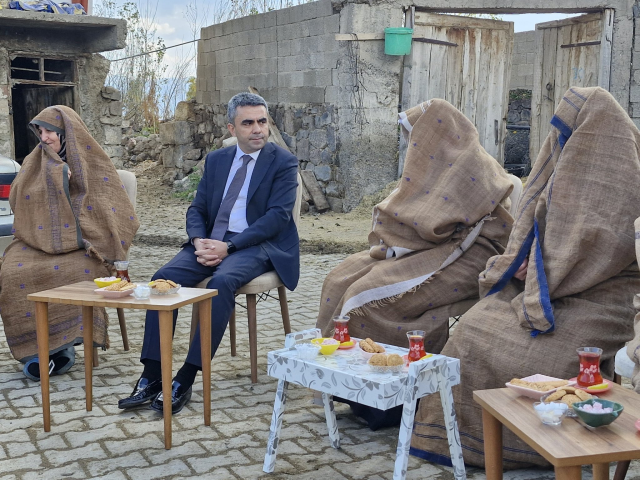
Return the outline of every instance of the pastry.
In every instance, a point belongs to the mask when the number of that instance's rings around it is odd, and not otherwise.
[[[564,389],[560,389],[548,396],[544,403],[549,403],[554,401],[559,400],[564,397],[567,393]]]
[[[368,363],[371,365],[378,366],[387,366],[387,356],[384,354],[374,354],[371,358]]]
[[[572,394],[568,394],[564,396],[559,400],[559,401],[566,404],[570,407],[572,407],[573,403],[579,402],[582,401],[577,395]]]
[[[575,395],[580,398],[580,401],[588,400],[588,399],[592,398],[592,395],[583,390],[577,389],[575,391]]]
[[[403,365],[404,361],[400,355],[396,354],[389,354],[387,357],[387,365],[390,366],[394,366]]]

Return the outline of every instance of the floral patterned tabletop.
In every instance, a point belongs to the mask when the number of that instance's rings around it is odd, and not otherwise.
[[[358,339],[354,339],[356,344],[354,348],[346,350],[338,350],[330,355],[320,355],[310,360],[300,359],[295,347],[286,348],[268,353],[268,364],[267,371],[270,376],[332,395],[384,410],[403,404],[404,398],[402,394],[409,371],[407,364],[398,372],[375,372],[370,368],[357,345]],[[419,388],[418,397],[439,391],[435,379],[428,370],[422,372],[417,382]],[[443,368],[443,372],[452,386],[459,383],[459,360],[449,358]],[[401,356],[408,354],[408,349],[382,344],[388,353],[395,353]],[[433,359],[435,364],[444,356],[434,355],[428,359]]]

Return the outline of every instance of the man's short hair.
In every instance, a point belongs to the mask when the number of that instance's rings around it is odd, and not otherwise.
[[[227,114],[229,123],[234,124],[237,113],[237,108],[247,106],[264,106],[268,111],[268,106],[265,100],[259,95],[246,92],[242,92],[235,95],[229,100]]]

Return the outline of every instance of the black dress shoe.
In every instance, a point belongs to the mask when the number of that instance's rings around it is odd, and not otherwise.
[[[141,377],[134,388],[130,397],[119,400],[118,405],[119,409],[125,409],[137,406],[145,403],[151,400],[162,391],[162,380],[160,379],[150,381],[146,378]]]
[[[192,387],[189,387],[186,391],[178,381],[172,381],[172,392],[171,396],[172,414],[176,414],[179,413],[190,399],[192,394]],[[150,408],[163,414],[163,395],[162,392],[152,401]]]

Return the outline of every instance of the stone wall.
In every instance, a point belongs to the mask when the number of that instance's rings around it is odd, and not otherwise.
[[[75,60],[78,78],[76,89],[76,110],[83,120],[92,136],[101,144],[116,166],[122,166],[121,131],[122,115],[121,93],[110,87],[102,89],[109,69],[109,61],[98,54],[85,54],[83,55],[57,55],[57,58]],[[13,134],[13,118],[11,112],[11,89],[10,66],[12,52],[0,47],[0,154],[13,158],[15,157]],[[44,54],[40,52],[24,52],[20,55],[37,57]]]
[[[510,90],[517,89],[526,89],[531,90],[533,87],[533,74],[535,58],[535,31],[517,32],[514,37],[514,44],[512,58],[512,63],[510,85]]]

